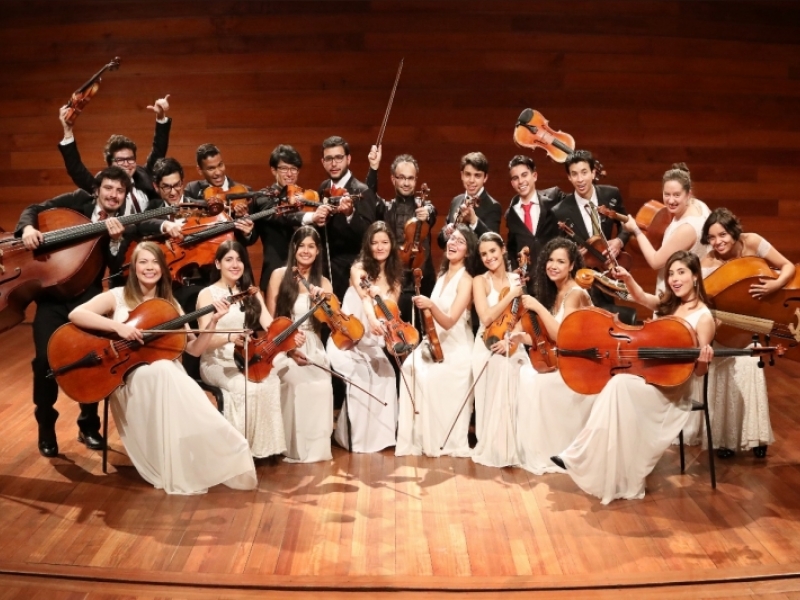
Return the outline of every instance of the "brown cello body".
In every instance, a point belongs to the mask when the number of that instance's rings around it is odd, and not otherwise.
[[[663,203],[655,200],[648,200],[637,212],[634,218],[637,224],[648,239],[655,250],[659,249],[663,241],[664,232],[673,218]],[[634,236],[630,241],[632,248],[639,252],[639,247]]]
[[[793,279],[780,290],[761,299],[754,298],[750,293],[750,286],[758,283],[760,279],[776,279],[778,275],[765,260],[757,257],[743,257],[728,261],[705,279],[704,285],[714,309],[729,314],[723,315],[717,313],[717,318],[724,322],[717,329],[715,338],[719,343],[732,348],[743,348],[751,343],[753,333],[763,333],[786,346],[786,358],[800,362],[800,268]],[[767,326],[749,319],[736,317],[752,317],[768,322]]]

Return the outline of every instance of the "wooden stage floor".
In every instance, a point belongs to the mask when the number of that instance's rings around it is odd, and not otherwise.
[[[0,598],[302,598],[452,597],[452,590],[473,597],[522,597],[537,589],[543,597],[703,597],[800,598],[800,407],[796,401],[800,380],[800,365],[786,361],[768,371],[772,421],[777,441],[764,461],[746,453],[718,462],[718,489],[710,489],[706,453],[690,447],[686,474],[680,475],[677,449],[669,450],[648,480],[647,496],[642,501],[618,501],[605,508],[562,475],[536,477],[520,469],[490,469],[466,459],[395,458],[391,452],[360,456],[335,449],[331,464],[299,465],[266,460],[258,464],[259,486],[254,492],[239,492],[220,487],[203,496],[167,496],[139,479],[111,426],[110,474],[101,473],[101,453],[89,451],[75,440],[77,405],[63,396],[58,402],[60,457],[48,460],[38,455],[30,392],[31,326],[23,324],[0,336],[0,526]]]

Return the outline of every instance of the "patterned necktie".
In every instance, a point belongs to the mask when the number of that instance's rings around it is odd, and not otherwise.
[[[102,209],[101,208],[98,214],[98,221],[103,221],[107,219],[109,215]]]

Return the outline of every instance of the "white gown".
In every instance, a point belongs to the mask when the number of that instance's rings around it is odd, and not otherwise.
[[[416,407],[419,413],[415,415],[405,387],[401,381],[399,417],[396,452],[396,456],[413,455],[425,455],[435,457],[446,455],[463,457],[470,456],[472,451],[468,443],[468,432],[474,399],[472,393],[464,406],[464,400],[472,384],[471,354],[474,341],[470,321],[470,310],[465,309],[458,321],[447,331],[436,322],[436,329],[444,357],[443,363],[436,363],[431,360],[424,341],[404,362],[403,369],[406,381],[412,386]],[[447,315],[456,298],[459,284],[466,270],[462,267],[445,286],[443,276],[438,279],[430,298],[437,307]],[[440,449],[452,426],[453,430],[444,448]]]
[[[111,395],[111,409],[119,435],[132,462],[144,480],[170,494],[190,494],[205,493],[208,488],[221,483],[235,489],[254,489],[257,484],[256,472],[246,439],[217,411],[194,380],[189,377],[177,361],[160,360],[137,368],[126,378],[126,383]],[[118,321],[126,321],[130,312],[123,299],[123,288],[113,288],[117,305],[112,319]]]
[[[222,346],[203,353],[200,360],[200,375],[205,382],[221,389],[224,399],[224,414],[227,420],[248,439],[252,456],[260,458],[283,453],[286,448],[280,402],[280,382],[274,370],[270,374],[264,381],[257,383],[247,382],[247,399],[245,399],[245,378],[234,362],[234,344],[229,342]],[[230,305],[229,312],[218,321],[217,328],[221,330],[242,328],[244,324],[244,314],[241,303]],[[222,299],[228,296],[227,291],[216,285],[208,287],[214,300]],[[247,414],[245,419],[245,405],[247,409]],[[248,428],[245,435],[245,423]]]
[[[691,413],[691,404],[686,393],[692,378],[703,379],[694,375],[684,384],[674,388],[659,388],[645,383],[644,379],[633,375],[622,374],[613,376],[596,398],[586,425],[569,447],[559,454],[567,467],[567,472],[581,489],[601,499],[603,505],[615,499],[639,499],[645,496],[645,479],[674,439],[685,426]],[[711,314],[705,307],[691,313],[686,319],[694,329],[702,314]]]
[[[339,445],[354,452],[367,453],[376,452],[395,445],[397,421],[397,392],[395,372],[383,350],[385,344],[383,336],[374,336],[369,330],[361,298],[352,286],[346,290],[341,309],[346,314],[352,314],[365,325],[365,334],[359,343],[351,350],[340,350],[330,338],[327,343],[327,349],[333,369],[388,404],[384,406],[354,386],[347,384],[346,398],[338,417],[334,438]],[[348,442],[348,428],[352,446]]]
[[[283,352],[274,357],[274,371],[280,380],[281,411],[286,442],[285,461],[306,463],[331,460],[331,435],[333,427],[333,395],[330,374],[312,365],[300,366]],[[330,367],[321,339],[313,330],[310,318],[299,327],[305,332],[306,342],[300,349],[310,360],[323,366]],[[292,319],[296,320],[310,309],[308,293],[298,295],[292,310]]]
[[[477,444],[472,453],[472,459],[479,464],[497,467],[515,466],[520,464],[516,434],[518,388],[520,381],[520,372],[523,366],[530,367],[530,361],[523,345],[519,344],[515,352],[510,356],[492,354],[483,341],[483,332],[485,328],[482,324],[475,338],[472,354],[472,369],[474,378],[480,378],[474,388]],[[490,307],[499,301],[499,290],[495,290],[489,275],[490,291],[487,300]],[[487,368],[480,377],[485,364]],[[509,282],[513,275],[509,274]]]
[[[525,367],[521,371],[519,407],[519,417],[517,423],[517,435],[520,463],[521,467],[537,475],[564,471],[550,460],[551,456],[558,455],[573,442],[588,420],[596,395],[582,395],[571,390],[564,381],[559,370],[549,373],[536,373],[532,366]],[[566,299],[576,289],[578,293],[589,294],[577,287],[569,291],[564,297],[555,318],[559,323],[563,322]]]

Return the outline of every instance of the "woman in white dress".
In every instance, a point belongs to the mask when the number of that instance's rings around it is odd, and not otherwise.
[[[338,417],[334,438],[339,445],[354,452],[376,452],[395,445],[397,421],[397,382],[395,372],[384,351],[385,345],[383,324],[384,316],[373,300],[378,295],[384,300],[398,301],[402,283],[403,272],[394,236],[383,221],[377,221],[370,226],[365,233],[360,254],[351,268],[350,286],[346,291],[342,304],[344,314],[352,314],[364,324],[365,334],[352,350],[340,350],[329,338],[327,348],[333,369],[385,402],[386,407],[354,386],[348,384],[344,403]],[[368,290],[361,286],[362,275],[366,275],[372,283]]]
[[[414,403],[419,414],[415,414],[405,385],[400,386],[399,420],[395,455],[468,456],[472,453],[468,441],[468,432],[473,400],[472,393],[464,404],[472,384],[471,352],[474,341],[470,320],[470,308],[472,300],[472,277],[470,273],[477,254],[478,239],[470,227],[458,223],[448,240],[438,279],[430,297],[414,296],[413,302],[417,308],[431,310],[444,360],[440,363],[433,362],[425,342],[421,343],[403,363],[404,378],[412,390]]]
[[[584,491],[598,497],[604,505],[615,499],[641,499],[645,493],[645,479],[674,439],[687,423],[692,405],[685,395],[688,382],[672,388],[661,388],[645,383],[644,379],[635,375],[621,374],[612,377],[595,399],[587,424],[570,446],[552,460],[564,469]],[[700,262],[694,254],[679,250],[666,263],[668,288],[661,298],[645,293],[628,272],[618,266],[614,275],[625,282],[633,299],[661,316],[672,315],[683,318],[695,331],[700,350],[694,372],[698,377],[704,375],[713,356],[712,344],[715,328],[714,321],[706,304]]]
[[[139,366],[128,375],[124,384],[111,395],[111,410],[121,439],[132,462],[142,478],[157,488],[172,494],[205,493],[208,488],[221,483],[235,489],[254,489],[257,484],[255,469],[246,439],[217,411],[195,381],[186,374],[179,361],[159,360],[151,364]],[[138,244],[132,256],[133,269],[124,288],[112,288],[70,312],[70,321],[83,328],[113,333],[126,340],[143,342],[143,333],[138,329],[125,323],[131,311],[147,300],[162,298],[174,304],[177,312],[182,312],[172,295],[171,281],[165,258],[159,247],[150,241]],[[218,322],[228,311],[228,303],[222,299],[212,302],[216,310],[207,323],[206,330],[212,333]],[[188,333],[187,352],[198,356],[205,348],[211,335],[194,336]]]
[[[766,382],[763,368],[758,367],[758,358],[741,356],[716,360],[712,362],[708,393],[713,438],[718,445],[717,452],[721,458],[728,458],[734,455],[735,451],[751,449],[757,458],[765,458],[767,451],[767,446],[775,441],[770,422]],[[776,279],[762,279],[758,285],[751,286],[750,293],[755,298],[760,299],[779,290],[795,277],[795,265],[784,256],[761,236],[755,233],[744,233],[738,218],[726,208],[720,208],[713,211],[704,224],[701,241],[710,245],[711,251],[700,261],[705,278],[725,263],[736,258],[752,256],[762,258],[779,273]]]
[[[280,381],[281,408],[286,445],[285,458],[287,462],[317,462],[331,459],[331,436],[333,425],[333,398],[330,373],[311,364],[312,362],[328,369],[329,363],[319,335],[320,324],[313,316],[303,322],[298,331],[304,333],[304,342],[288,356],[282,352],[274,359],[273,369]],[[267,310],[275,317],[287,317],[295,321],[307,313],[313,305],[310,299],[321,291],[332,293],[331,283],[322,274],[321,244],[319,234],[312,226],[301,226],[291,237],[287,266],[277,269],[271,274],[266,301]],[[294,266],[313,288],[309,291],[293,277]]]
[[[517,439],[521,467],[538,475],[550,472],[564,472],[549,459],[568,446],[586,424],[595,395],[582,395],[571,390],[564,381],[559,371],[547,373],[536,373],[532,366],[523,366],[520,376]],[[575,282],[574,277],[578,269],[583,268],[583,260],[577,245],[564,238],[555,238],[545,245],[536,268],[536,297],[524,294],[521,298],[526,309],[535,313],[550,339],[556,341],[561,321],[574,311],[592,305],[589,294]],[[523,341],[530,346],[535,342],[523,333]]]
[[[233,426],[248,439],[252,456],[261,458],[283,453],[286,449],[280,403],[280,382],[274,370],[261,382],[245,382],[244,374],[237,368],[234,359],[234,346],[243,344],[244,334],[221,333],[211,336],[206,349],[200,357],[200,375],[205,382],[221,389],[224,399],[224,415]],[[234,294],[246,291],[254,284],[247,251],[238,241],[230,240],[220,244],[215,257],[215,282],[201,291],[198,297],[198,306],[205,306]],[[232,305],[216,326],[222,329],[266,329],[272,321],[260,291],[256,295],[246,298],[243,302]],[[198,319],[200,328],[206,328],[213,317],[205,314]]]
[[[520,464],[516,434],[518,388],[521,368],[530,366],[530,361],[523,345],[519,344],[513,354],[508,355],[509,343],[508,339],[489,340],[489,348],[483,338],[484,330],[496,320],[511,303],[513,299],[522,295],[523,291],[518,275],[507,272],[504,240],[496,232],[486,232],[480,238],[478,252],[483,265],[488,271],[473,278],[473,301],[481,324],[475,338],[472,355],[472,370],[476,383],[474,388],[477,444],[473,451],[472,458],[476,463],[496,467],[515,466]],[[501,299],[501,291],[508,288],[506,295]]]

